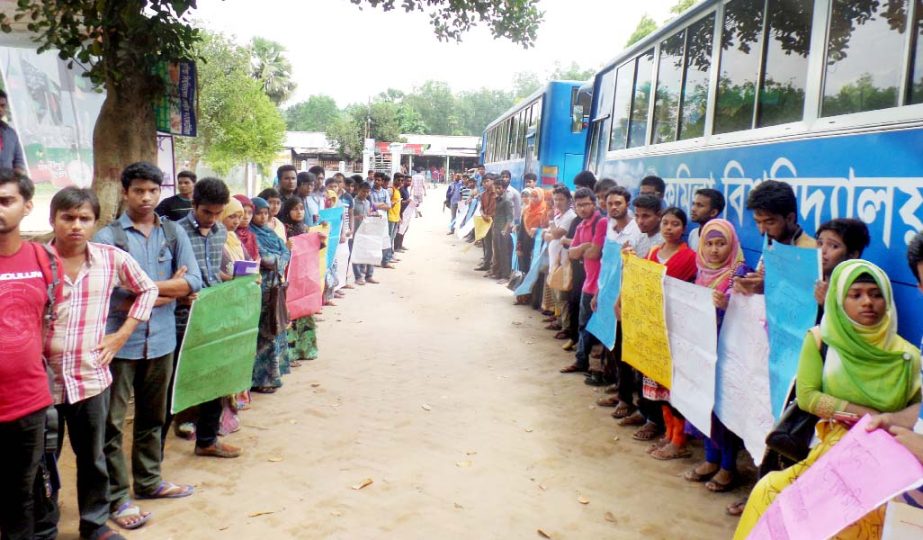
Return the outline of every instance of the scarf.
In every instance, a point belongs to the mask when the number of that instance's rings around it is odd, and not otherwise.
[[[235,232],[250,260],[255,260],[259,258],[259,251],[256,240],[248,227],[241,224]],[[249,207],[253,212],[254,206],[250,199],[243,195],[234,195],[233,198],[238,200],[243,208]]]
[[[540,188],[533,188],[530,193],[530,202],[523,213],[522,219],[523,223],[527,229],[538,228],[543,228],[547,226],[546,220],[547,214],[547,208],[543,190]],[[534,192],[540,195],[540,199],[537,204],[534,200]]]
[[[247,257],[240,240],[234,231],[228,230],[226,242],[224,246],[231,260],[246,260]],[[239,200],[232,197],[222,212],[220,219],[222,222],[228,217],[237,213],[243,213],[243,207]]]
[[[743,254],[735,228],[730,222],[723,219],[712,219],[702,227],[696,255],[696,263],[698,271],[695,283],[707,287],[711,288],[723,293],[727,291],[731,284],[734,273],[744,260]],[[706,239],[716,236],[723,237],[731,248],[726,260],[716,264],[707,262],[704,254]]]
[[[679,248],[664,264],[666,267],[666,275],[680,280],[689,282],[693,281],[696,276],[696,252],[689,248],[686,243],[682,243]],[[657,255],[664,244],[652,248],[646,259],[660,263]]]
[[[820,330],[823,341],[836,351],[841,361],[835,364],[829,362],[824,366],[823,391],[838,398],[884,412],[892,412],[905,408],[910,400],[920,389],[920,351],[897,335],[897,317],[890,280],[884,271],[872,263],[861,259],[843,261],[834,270],[830,278]],[[880,289],[886,304],[886,312],[881,321],[873,326],[865,326],[850,319],[842,306],[849,289],[859,276],[869,274]]]
[[[258,226],[252,223],[248,226],[256,239],[260,255],[264,257],[269,256],[277,257],[279,271],[283,273],[289,259],[290,253],[285,242],[276,234],[274,230],[265,225]]]

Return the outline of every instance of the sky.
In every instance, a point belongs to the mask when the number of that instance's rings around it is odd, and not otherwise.
[[[553,70],[557,61],[566,66],[575,61],[583,67],[599,68],[618,54],[645,13],[661,24],[670,17],[669,9],[677,0],[541,0],[539,4],[545,15],[533,48],[525,49],[506,40],[494,40],[486,28],[476,28],[464,36],[462,43],[437,41],[427,15],[396,10],[388,13],[368,7],[360,9],[348,0],[200,0],[195,16],[200,26],[234,37],[241,45],[258,35],[283,44],[292,64],[297,90],[285,105],[297,103],[312,95],[325,94],[334,98],[339,106],[361,102],[389,88],[408,91],[428,80],[446,81],[454,91],[488,88],[510,89],[516,72],[531,71],[544,76]]]

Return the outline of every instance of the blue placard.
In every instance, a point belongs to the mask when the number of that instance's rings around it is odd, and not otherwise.
[[[541,258],[547,250],[547,248],[542,237],[542,229],[536,229],[535,238],[531,259],[530,269],[519,286],[513,293],[517,296],[521,296],[530,295],[533,287],[538,278]]]
[[[820,277],[820,259],[818,250],[773,243],[766,246],[763,253],[763,260],[765,267],[765,296],[770,349],[769,358],[770,391],[773,415],[778,419],[783,409],[793,379],[796,373],[803,341],[807,331],[816,324],[818,308],[813,292],[815,283]]]
[[[339,242],[343,220],[344,211],[344,207],[333,207],[335,208],[324,209],[319,211],[319,221],[330,223],[330,228],[327,243],[327,268],[332,267],[336,256],[337,247]]]
[[[511,236],[512,243],[511,260],[511,270],[515,272],[520,270],[519,267],[519,258],[517,255],[517,247],[518,241],[517,234],[513,233]]]
[[[614,349],[616,338],[616,321],[614,308],[620,293],[623,264],[621,254],[622,247],[620,243],[608,239],[603,248],[600,273],[598,281],[599,291],[597,298],[597,306],[587,324],[587,330],[599,339],[602,344],[610,351]]]

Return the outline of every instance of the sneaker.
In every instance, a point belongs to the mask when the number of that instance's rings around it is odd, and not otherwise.
[[[232,445],[218,441],[216,441],[213,445],[206,447],[195,446],[195,455],[203,457],[236,458],[241,455],[242,451],[241,449]]]

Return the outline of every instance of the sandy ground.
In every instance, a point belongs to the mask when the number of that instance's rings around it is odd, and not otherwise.
[[[631,441],[629,429],[617,427],[608,410],[592,405],[599,394],[578,375],[559,375],[556,370],[572,359],[542,327],[537,311],[513,306],[510,291],[473,271],[481,251],[446,235],[441,189],[426,198],[423,220],[415,220],[405,242],[409,249],[397,270],[377,270],[381,285],[364,286],[324,312],[319,328],[320,358],[296,369],[276,395],[256,395],[252,409],[242,413],[242,429],[227,440],[246,449],[239,460],[194,458],[191,443],[171,437],[163,470],[166,480],[196,484],[196,494],[188,499],[146,502],[144,508],[155,513],[153,519],[129,538],[227,538],[268,540],[279,538],[403,539],[540,538],[539,528],[554,539],[729,538],[737,521],[724,515],[724,507],[741,493],[717,495],[683,480],[680,476],[694,461],[659,463],[644,454],[648,444]],[[77,539],[75,480],[72,453],[64,450],[61,539]],[[352,489],[367,478],[374,482],[361,490]]]

